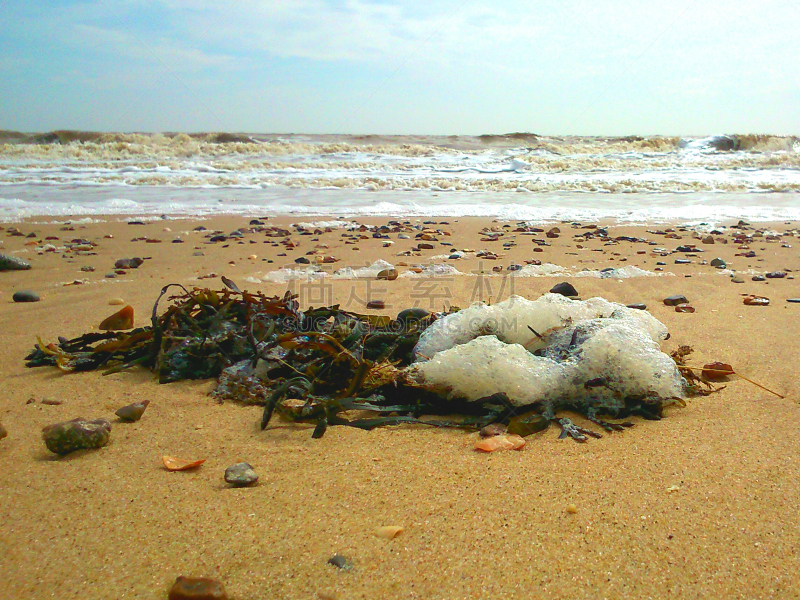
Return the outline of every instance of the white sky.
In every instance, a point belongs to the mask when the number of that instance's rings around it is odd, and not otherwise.
[[[746,133],[800,134],[800,0],[648,0],[494,0],[342,0],[101,0],[0,1],[0,129],[31,131],[70,129],[138,131],[226,131],[321,133],[473,134],[524,131],[545,134],[616,135]]]

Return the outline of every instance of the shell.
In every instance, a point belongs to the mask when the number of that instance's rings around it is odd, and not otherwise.
[[[518,435],[512,434],[499,435],[482,439],[475,444],[474,449],[486,452],[492,452],[500,450],[520,450],[526,443],[525,439]]]
[[[375,534],[379,537],[389,540],[394,539],[398,535],[404,531],[404,528],[400,526],[384,526],[376,529]]]
[[[162,461],[165,467],[170,471],[180,471],[192,469],[201,465],[206,461],[203,459],[192,461],[170,456],[163,456]]]
[[[101,322],[98,329],[109,331],[133,329],[134,321],[134,310],[129,304],[119,311],[108,317]]]

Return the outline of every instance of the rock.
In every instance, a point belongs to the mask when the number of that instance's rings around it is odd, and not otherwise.
[[[688,303],[687,298],[683,295],[675,295],[667,297],[662,302],[667,306],[675,306]]]
[[[525,437],[546,429],[550,424],[550,420],[545,417],[540,413],[533,412],[515,416],[511,418],[507,429],[507,433]]]
[[[720,258],[715,258],[711,260],[710,265],[717,268],[722,269],[726,268],[727,266],[726,262],[722,259]]]
[[[99,419],[91,421],[81,418],[77,418],[72,420],[54,424],[44,427],[42,431],[43,440],[50,451],[60,455],[65,455],[77,450],[86,449],[96,449],[108,444],[111,429],[111,425],[106,419]]]
[[[115,414],[121,419],[125,421],[135,422],[139,420],[149,404],[150,400],[145,400],[143,401],[134,403],[123,407],[116,411]]]
[[[768,306],[770,303],[769,298],[752,295],[747,295],[743,300],[743,305],[754,306]]]
[[[392,268],[393,269],[385,269],[380,271],[377,276],[377,279],[382,280],[387,280],[392,281],[398,278],[398,273],[396,269]]]
[[[36,293],[30,290],[21,290],[14,293],[12,297],[13,301],[18,303],[23,302],[36,302],[40,301],[40,296]]]
[[[505,434],[507,430],[506,426],[499,423],[492,423],[482,428],[478,434],[482,437],[491,437]]]
[[[574,504],[569,504],[566,509],[566,512],[570,514],[575,514],[579,511],[578,510],[577,506]]]
[[[732,283],[744,283],[744,278],[738,275],[734,275],[731,279]]]
[[[128,305],[105,319],[98,326],[100,330],[108,331],[112,331],[132,329],[134,325],[134,309],[129,305]]]
[[[226,469],[224,477],[225,481],[235,487],[242,487],[250,485],[258,481],[258,476],[251,465],[245,462],[241,462],[231,466]]]
[[[642,303],[633,303],[635,304],[630,304],[626,305],[627,308],[639,310],[646,310],[647,308],[646,304]]]
[[[340,569],[344,570],[348,570],[352,569],[352,563],[345,557],[337,554],[330,558],[327,562],[332,565]]]
[[[144,262],[142,258],[138,257],[132,258],[120,259],[115,262],[115,269],[135,269],[139,267]]]
[[[310,260],[304,257],[300,257],[296,259],[295,260],[294,262],[298,264],[310,264]]]
[[[7,437],[8,433],[4,426],[0,422],[0,439]]]
[[[553,227],[545,233],[546,237],[549,238],[558,238],[560,233],[560,229],[557,227]]]
[[[774,272],[770,272],[766,274],[766,278],[772,279],[779,278],[785,278],[787,275],[787,273],[782,271],[778,271]]]
[[[715,242],[714,237],[711,235],[707,235],[701,239],[701,242],[705,244],[714,244]]]
[[[430,315],[429,311],[423,308],[410,308],[402,311],[397,315],[396,320],[402,323],[419,321],[424,319]]]
[[[676,306],[675,307],[675,312],[682,313],[692,313],[696,312],[694,307],[687,303],[683,303]]]
[[[108,302],[109,305],[124,305],[125,301],[121,298],[111,298]]]
[[[429,243],[421,243],[417,245],[420,250],[430,250],[434,249],[434,245]]]
[[[26,261],[17,257],[0,253],[0,271],[13,270],[27,270],[31,268],[31,264]]]
[[[228,596],[222,583],[216,580],[209,578],[199,578],[179,576],[169,591],[168,600],[228,600]]]
[[[550,291],[550,293],[559,294],[568,297],[574,297],[579,295],[576,289],[570,283],[566,282],[562,282],[554,286]]]
[[[386,308],[385,307],[385,302],[382,300],[374,300],[367,302],[366,307],[369,309],[374,309],[378,310]]]
[[[762,275],[755,275],[750,279],[753,281],[758,282],[762,282],[766,280],[766,277]]]
[[[800,303],[800,298],[791,298],[787,299],[787,302],[794,303]]]

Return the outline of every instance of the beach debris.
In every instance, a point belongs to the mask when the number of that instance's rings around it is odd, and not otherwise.
[[[716,361],[705,365],[704,364],[701,374],[704,378],[714,381],[726,379],[728,375],[733,375],[734,371],[731,365],[723,362]]]
[[[201,577],[189,577],[179,576],[169,591],[168,600],[228,600],[228,596],[222,583],[214,579]]]
[[[431,427],[453,427],[477,431],[493,423],[507,427],[518,414],[527,416],[514,422],[515,431],[528,436],[554,422],[577,442],[593,435],[556,416],[562,410],[576,411],[607,431],[620,431],[629,425],[602,421],[600,415],[623,419],[633,414],[657,420],[669,404],[680,404],[688,388],[674,360],[660,351],[659,342],[669,337],[665,326],[647,312],[597,298],[581,301],[550,293],[532,301],[515,296],[495,305],[477,303],[463,311],[456,306],[435,314],[419,307],[400,311],[396,318],[347,312],[337,305],[300,311],[296,295],[268,296],[241,290],[234,284],[218,290],[166,285],[154,303],[150,325],[127,331],[94,332],[48,344],[40,340],[27,358],[28,367],[51,365],[65,372],[104,369],[107,375],[139,365],[153,370],[161,383],[190,379],[219,378],[211,397],[264,407],[260,427],[265,430],[275,414],[285,420],[315,424],[312,437],[321,438],[332,424],[369,430],[379,426],[413,424]],[[159,312],[164,297],[170,304]]]
[[[769,272],[764,275],[768,279],[774,279],[783,278],[787,277],[787,273],[784,271],[777,271],[773,272]]]
[[[800,303],[800,298],[791,298],[787,299],[787,302],[792,303]]]
[[[505,434],[507,430],[506,426],[500,423],[492,423],[480,429],[479,435],[482,437],[489,437],[501,435]]]
[[[4,426],[0,422],[0,439],[7,437],[8,433],[8,432]]]
[[[382,300],[372,300],[367,302],[366,307],[369,309],[377,310],[381,310],[385,308],[385,302]]]
[[[21,290],[14,293],[12,297],[13,301],[18,303],[27,302],[40,302],[40,297],[37,293],[30,290]]]
[[[566,512],[570,514],[576,514],[578,511],[577,505],[573,503],[569,503],[566,508]]]
[[[228,467],[225,471],[224,480],[235,487],[243,487],[253,484],[258,481],[258,476],[251,465],[245,462],[242,462]]]
[[[675,306],[688,303],[688,299],[683,295],[675,295],[667,297],[663,301],[664,305],[669,306]]]
[[[41,404],[45,405],[54,406],[58,406],[63,404],[63,401],[61,400],[46,397],[41,400]]]
[[[647,305],[643,303],[632,303],[625,306],[630,309],[641,310],[645,310],[647,309]]]
[[[385,269],[380,271],[377,275],[377,279],[382,280],[387,280],[392,281],[398,278],[398,271],[393,268]]]
[[[31,268],[31,264],[28,262],[18,257],[0,253],[0,271],[15,270],[27,270]]]
[[[98,327],[98,329],[106,331],[115,331],[132,329],[134,324],[134,309],[129,304],[119,311],[113,314],[102,321]]]
[[[205,461],[205,459],[196,460],[192,461],[180,458],[164,455],[166,456],[162,456],[162,461],[167,470],[172,471],[181,471],[193,469],[202,465]]]
[[[746,295],[743,299],[743,304],[750,306],[769,306],[770,302],[769,298],[761,296],[751,295]]]
[[[555,285],[550,291],[550,293],[559,294],[568,297],[576,297],[579,295],[577,291],[574,286],[567,282],[563,282]]]
[[[115,269],[119,269],[123,270],[134,269],[138,268],[145,261],[139,257],[134,257],[132,258],[126,258],[117,260],[114,265]]]
[[[526,442],[522,436],[513,434],[502,434],[480,439],[475,443],[474,448],[487,453],[496,451],[509,450],[518,450],[525,446]]]
[[[723,259],[719,258],[715,258],[710,261],[711,266],[719,269],[723,269],[727,268],[727,264]]]
[[[757,282],[761,282],[766,281],[766,277],[762,275],[753,275],[751,279],[753,281]]]
[[[384,526],[376,528],[375,533],[378,537],[389,540],[393,539],[403,532],[404,528],[401,526]]]
[[[679,304],[675,306],[675,312],[680,313],[694,313],[696,309],[690,304],[687,303],[683,304]]]
[[[98,419],[90,421],[83,418],[77,418],[72,420],[58,423],[44,427],[42,431],[42,437],[48,449],[55,454],[66,455],[76,450],[100,448],[108,444],[111,429],[111,425],[106,419]]]
[[[510,418],[507,428],[508,433],[523,437],[526,437],[543,430],[549,427],[550,421],[539,412],[532,411],[530,412],[515,416]]]
[[[111,298],[108,302],[109,305],[124,305],[125,301],[121,298]]]
[[[149,400],[145,400],[127,405],[119,409],[114,414],[124,421],[133,422],[139,421],[150,402]]]
[[[741,284],[745,282],[744,278],[739,275],[735,275],[731,277],[731,282]]]
[[[327,560],[327,563],[332,565],[337,568],[343,570],[352,570],[353,566],[350,560],[344,556],[337,554]]]

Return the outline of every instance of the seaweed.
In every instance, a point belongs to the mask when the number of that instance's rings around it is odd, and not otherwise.
[[[562,410],[576,411],[607,431],[622,431],[632,423],[611,423],[598,418],[602,414],[616,419],[638,414],[647,419],[660,419],[665,406],[675,400],[652,397],[617,398],[611,404],[599,396],[580,403],[565,399],[520,407],[513,405],[503,393],[470,401],[418,384],[405,369],[414,360],[413,351],[422,332],[433,322],[448,313],[430,314],[420,308],[402,311],[396,319],[350,312],[337,305],[300,310],[296,295],[270,296],[240,290],[234,282],[223,278],[224,290],[188,289],[178,283],[165,286],[154,303],[150,325],[127,332],[88,333],[70,340],[59,337],[58,343],[46,344],[40,340],[26,359],[28,367],[55,366],[66,373],[102,369],[104,374],[116,373],[137,366],[152,370],[162,384],[183,380],[218,378],[218,385],[210,394],[217,399],[264,406],[260,427],[265,430],[277,413],[289,421],[316,423],[312,437],[321,438],[329,426],[344,425],[368,430],[381,426],[411,423],[437,427],[456,427],[475,431],[492,423],[507,424],[532,410],[534,417],[513,425],[534,433],[556,422],[562,429],[561,435],[582,442],[601,434],[577,426],[569,419],[555,416]],[[692,375],[691,370],[680,368],[692,391],[703,394],[698,383],[705,383]],[[609,385],[599,378],[584,383],[587,390]],[[159,315],[159,306],[165,298],[170,305]],[[681,365],[684,354],[676,353],[675,361]]]

